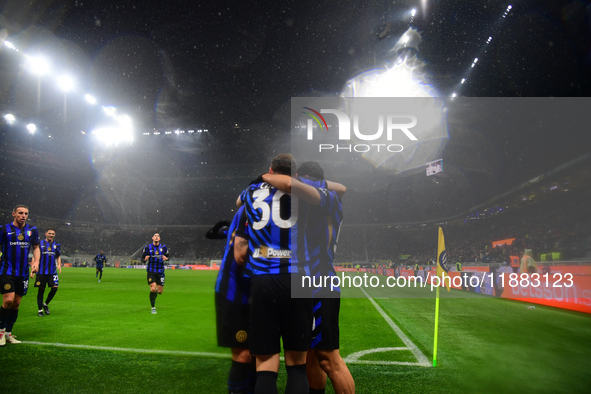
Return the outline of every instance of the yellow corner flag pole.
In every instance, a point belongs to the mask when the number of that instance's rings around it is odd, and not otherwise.
[[[444,240],[443,230],[439,227],[438,245],[437,264],[437,276],[440,277],[442,282],[444,282],[445,275],[448,271]],[[435,325],[434,334],[433,366],[436,367],[437,361],[438,324],[439,318],[440,292],[440,286],[437,286],[436,291]],[[450,291],[449,282],[448,280],[447,286],[448,292]]]
[[[435,319],[435,324],[434,341],[433,362],[433,366],[436,367],[437,352],[438,332],[439,307],[440,304],[439,299],[439,287],[437,287],[436,292],[436,298]]]

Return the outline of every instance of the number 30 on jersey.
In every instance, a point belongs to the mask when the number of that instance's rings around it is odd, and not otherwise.
[[[282,204],[287,204],[290,200],[290,198],[280,198],[286,194],[278,189],[273,196],[272,203],[272,213],[271,208],[265,200],[270,195],[270,189],[264,189],[259,189],[253,192],[254,201],[253,204],[253,208],[261,210],[261,219],[253,224],[253,230],[259,230],[265,227],[271,219],[276,226],[280,228],[291,228],[297,221],[297,198],[291,199],[291,218],[283,219],[280,214]]]

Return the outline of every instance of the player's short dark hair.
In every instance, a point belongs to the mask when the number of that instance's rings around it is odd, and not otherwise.
[[[17,204],[19,205],[14,206],[13,211],[13,213],[16,213],[17,209],[22,207],[23,208],[27,208],[25,209],[29,210],[28,206],[21,204]]]
[[[324,171],[322,167],[317,162],[313,161],[303,162],[297,169],[298,176],[308,176],[314,178],[318,180],[324,180]]]
[[[291,154],[279,154],[272,160],[271,164],[271,168],[273,173],[291,176],[293,171],[294,175],[297,169],[297,165],[295,160]]]
[[[46,229],[46,233],[47,232],[51,230],[55,231],[53,232],[57,231],[53,228],[50,227]]]

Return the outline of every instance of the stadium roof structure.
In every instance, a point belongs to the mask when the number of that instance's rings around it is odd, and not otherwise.
[[[410,25],[423,36],[417,48],[431,87],[444,97],[477,98],[477,104],[490,102],[479,98],[524,97],[518,125],[506,114],[477,108],[449,115],[448,138],[441,153],[445,165],[444,172],[426,178],[423,167],[396,173],[363,162],[355,166],[323,161],[327,176],[347,185],[347,224],[414,222],[457,216],[588,152],[585,124],[552,122],[553,114],[584,113],[591,90],[591,65],[588,60],[591,37],[586,8],[572,7],[570,1],[538,2],[498,7],[475,0],[456,4],[431,4],[410,17],[406,6],[386,3],[368,6],[362,1],[284,4],[264,0],[259,6],[174,3],[152,1],[133,5],[119,1],[72,5],[36,0],[29,9],[12,2],[1,10],[0,111],[14,113],[17,123],[0,125],[1,190],[9,191],[2,199],[3,209],[25,201],[36,215],[67,221],[136,225],[190,225],[216,222],[215,218],[231,216],[235,198],[250,180],[266,170],[273,155],[290,151],[289,105],[291,97],[337,96],[349,79],[363,72],[391,67],[390,51]],[[131,116],[138,136],[131,146],[105,147],[91,138],[91,130],[101,117],[101,111],[81,98],[89,90],[97,100]],[[79,83],[67,94],[55,88],[48,75],[38,76],[27,72],[22,56],[45,53],[55,69],[69,70]],[[142,132],[207,126],[208,133],[157,135],[142,139]],[[36,134],[24,133],[18,122],[36,123]],[[537,116],[536,105],[547,106],[548,119]],[[534,97],[562,97],[542,103]]]

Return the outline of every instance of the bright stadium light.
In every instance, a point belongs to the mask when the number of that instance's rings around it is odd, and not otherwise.
[[[37,129],[35,124],[29,123],[26,127],[29,132],[29,133],[33,134],[35,133]]]
[[[10,125],[14,124],[16,120],[16,117],[14,115],[10,114],[5,114],[4,117],[5,121]]]
[[[12,43],[8,41],[5,41],[4,43],[6,47],[10,48],[11,49],[16,50],[16,49]]]
[[[41,56],[28,57],[27,58],[27,67],[31,73],[41,76],[49,72],[49,64],[47,60]]]
[[[74,80],[70,77],[65,75],[58,78],[58,84],[59,88],[65,92],[71,91],[74,87]]]
[[[95,105],[97,102],[95,98],[89,94],[86,94],[85,97],[86,102],[92,105]]]
[[[113,116],[118,124],[96,128],[92,133],[99,141],[108,146],[117,146],[123,143],[131,144],[133,141],[133,128],[132,119],[127,115],[121,115],[117,116]]]
[[[108,146],[117,146],[120,144],[125,142],[129,144],[133,142],[133,130],[124,127],[112,126],[107,127],[102,127],[95,129],[92,133],[96,138],[104,144]]]

